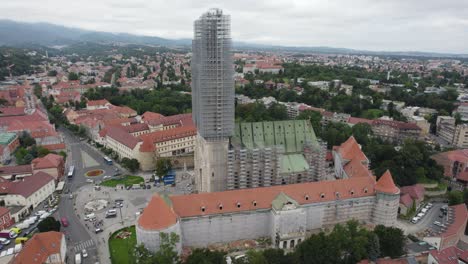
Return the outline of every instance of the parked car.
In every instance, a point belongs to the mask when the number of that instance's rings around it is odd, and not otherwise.
[[[68,227],[69,223],[67,218],[66,217],[62,217],[61,220],[62,226],[64,227]]]
[[[418,217],[413,217],[411,221],[411,223],[415,224],[421,219]]]
[[[103,178],[103,180],[111,179],[112,177],[108,175],[105,175]]]
[[[146,189],[151,189],[151,185],[146,185]]]
[[[130,186],[126,186],[126,189],[129,190],[133,187],[129,185]]]
[[[0,238],[0,242],[2,245],[6,245],[10,244],[11,241],[9,239],[5,238]]]
[[[94,183],[94,180],[90,179],[87,179],[86,182],[89,183]]]

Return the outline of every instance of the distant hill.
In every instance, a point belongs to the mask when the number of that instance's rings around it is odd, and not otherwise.
[[[0,19],[0,46],[22,46],[31,44],[45,46],[58,46],[69,45],[84,42],[92,42],[102,44],[137,44],[141,45],[172,46],[183,46],[190,47],[191,43],[191,39],[169,39],[153,36],[143,36],[124,33],[113,33],[93,31],[67,27],[48,23],[26,23]],[[425,57],[451,57],[468,58],[468,54],[459,54],[420,52],[415,51],[405,52],[370,51],[328,47],[297,47],[269,45],[265,45],[241,42],[234,42],[234,48],[240,50],[263,51],[277,51],[301,53],[318,53],[341,54],[355,54],[378,55],[399,56],[412,57],[410,56]]]
[[[91,31],[67,27],[46,23],[29,23],[17,22],[9,20],[0,20],[0,45],[17,46],[15,45],[34,44],[48,46],[57,46],[68,45],[80,42],[114,43],[135,44],[158,45],[169,46],[188,45],[192,42],[186,39],[174,40],[157,37],[143,36],[121,33],[114,33]]]

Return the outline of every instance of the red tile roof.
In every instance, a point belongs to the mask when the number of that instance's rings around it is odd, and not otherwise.
[[[131,124],[128,126],[123,126],[122,128],[126,130],[127,132],[132,133],[144,131],[149,130],[149,128],[147,124],[145,123],[134,123],[136,124]]]
[[[54,178],[47,173],[40,171],[32,176],[24,177],[22,181],[8,182],[5,181],[0,183],[0,187],[1,187],[4,193],[15,194],[20,195],[26,198],[30,196],[47,184],[52,181],[53,183]]]
[[[16,174],[14,175],[21,174],[32,174],[32,169],[31,165],[20,165],[16,166],[8,166],[0,167],[0,174],[7,175],[11,175]]]
[[[371,172],[368,168],[367,166],[363,165],[361,161],[360,160],[355,158],[356,159],[353,159],[345,165],[343,169],[350,178],[353,177],[371,177],[373,176]]]
[[[148,111],[146,112],[141,115],[142,121],[147,122],[150,120],[156,120],[164,117],[164,116],[158,113],[150,112]]]
[[[373,120],[363,118],[351,117],[348,119],[348,123],[352,124],[365,123],[370,124],[370,126],[373,122]]]
[[[459,264],[458,259],[462,256],[465,251],[462,250],[454,246],[452,246],[447,248],[440,251],[436,250],[431,250],[428,254],[432,255],[437,262],[439,264]]]
[[[66,147],[65,143],[60,143],[58,144],[52,144],[46,145],[42,145],[42,147],[47,148],[47,149],[52,151],[61,150],[65,150],[66,148]]]
[[[172,129],[157,131],[151,133],[143,134],[139,136],[142,140],[148,140],[154,143],[162,142],[170,140],[182,138],[196,135],[197,131],[195,127],[193,126],[183,126],[181,127],[177,127]]]
[[[113,126],[108,128],[106,133],[106,137],[110,137],[133,150],[140,140],[132,135],[130,134],[122,128],[118,126]]]
[[[167,205],[163,198],[157,194],[155,194],[144,210],[142,214],[138,220],[138,224],[141,228],[149,230],[158,230],[166,228],[173,225],[177,222],[177,216],[171,207]],[[157,211],[157,215],[153,214]]]
[[[375,187],[376,191],[377,191],[390,194],[398,194],[400,190],[396,186],[394,183],[392,176],[389,170],[387,170],[380,178],[377,182],[377,183]]]
[[[463,203],[458,205],[450,206],[450,209],[452,209],[454,213],[454,222],[446,228],[448,229],[439,236],[443,237],[446,237],[454,235],[458,233],[463,226],[466,226],[468,219],[468,213],[466,205]],[[464,233],[464,228],[463,231]]]
[[[405,194],[404,194],[400,196],[400,200],[399,203],[404,205],[408,208],[410,208],[413,204],[413,200],[409,194],[407,193]]]
[[[147,120],[149,121],[147,123],[151,126],[166,125],[164,126],[171,125],[181,125],[179,126],[193,125],[192,116],[192,114],[181,114],[177,115],[169,116],[157,119]]]
[[[87,102],[87,106],[104,106],[108,104],[110,104],[110,102],[108,100],[104,99],[100,100],[91,100]]]
[[[56,154],[50,153],[45,156],[41,158],[37,158],[32,160],[32,165],[34,169],[57,168],[64,162],[64,158],[61,156]]]
[[[333,201],[337,199],[344,200],[359,197],[375,196],[374,186],[376,181],[372,178],[366,177],[358,177],[354,178],[332,181],[315,182],[267,187],[235,190],[230,191],[206,193],[172,196],[169,197],[172,202],[174,212],[180,217],[187,217],[247,211],[262,209],[270,209],[273,201],[281,192],[295,200],[300,204],[309,204],[319,202]],[[158,210],[154,209],[145,211],[154,217],[159,214]],[[219,209],[219,205],[222,205],[222,210]],[[240,202],[240,207],[236,206]],[[204,211],[201,210],[204,206]]]
[[[10,210],[8,208],[4,207],[0,207],[0,217],[6,215],[4,214],[9,214],[10,212]]]
[[[30,239],[26,242],[23,248],[14,258],[10,263],[15,264],[32,264],[36,263],[40,264],[45,263],[47,259],[50,255],[59,254],[61,253],[61,244],[63,237],[63,233],[52,231],[48,231],[50,232],[38,233],[36,234]]]
[[[343,159],[350,161],[350,160],[357,159],[360,161],[368,161],[367,157],[365,155],[362,151],[360,146],[357,142],[353,136],[351,136],[348,140],[341,144],[337,149]]]
[[[398,121],[389,120],[375,119],[374,121],[373,119],[372,125],[383,125],[388,126],[399,129],[400,130],[421,130],[420,126],[419,128],[415,123],[410,123]]]
[[[0,107],[0,116],[12,116],[25,115],[25,107]]]
[[[424,198],[425,191],[424,187],[420,184],[414,184],[416,185],[409,186],[405,186],[400,188],[401,195],[402,194],[409,194],[412,199],[414,199],[419,200]]]

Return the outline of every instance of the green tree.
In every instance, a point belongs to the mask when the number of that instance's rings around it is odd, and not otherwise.
[[[225,259],[226,253],[224,252],[215,250],[213,251],[206,249],[198,249],[198,248],[193,250],[184,263],[187,264],[224,264],[226,263]]]
[[[134,263],[143,264],[151,264],[155,263],[154,260],[155,257],[153,253],[148,250],[144,245],[145,244],[139,244],[130,252],[131,256],[129,259]]]
[[[43,157],[52,152],[48,149],[41,146],[40,146],[38,147],[37,148],[37,157]]]
[[[28,152],[24,147],[20,147],[16,150],[15,154],[16,162],[18,165],[22,165],[26,164],[24,158],[28,153]]]
[[[368,256],[370,260],[375,262],[381,254],[379,238],[378,237],[375,233],[371,233],[370,235],[369,233],[369,244],[368,242],[367,250]]]
[[[60,222],[53,217],[47,217],[37,225],[37,227],[41,233],[42,232],[55,231],[59,232],[61,227],[61,226]]]
[[[455,205],[459,204],[464,203],[464,193],[460,191],[452,191],[448,193],[449,205]]]
[[[377,225],[374,230],[374,233],[378,236],[381,253],[381,256],[384,257],[388,256],[392,258],[396,258],[402,256],[405,252],[404,247],[406,239],[402,230],[398,228],[394,227],[386,227],[382,225]]]
[[[308,120],[310,121],[315,133],[318,137],[321,137],[321,132],[322,128],[321,124],[322,116],[319,111],[305,110],[298,115],[296,119],[301,120]]]
[[[121,161],[122,165],[126,168],[131,172],[135,172],[136,171],[140,168],[140,164],[138,160],[136,159],[131,159],[124,157]]]
[[[68,80],[71,81],[77,80],[79,79],[79,75],[73,72],[69,72],[68,76]]]
[[[162,157],[161,157],[157,160],[156,165],[156,174],[161,177],[165,176],[172,168],[172,164],[170,159]]]
[[[163,263],[168,264],[177,263],[179,259],[178,257],[178,253],[176,250],[176,246],[178,242],[179,244],[179,237],[177,234],[173,233],[168,234],[161,231],[160,236],[160,242],[161,240],[159,251],[156,252],[154,257],[155,263]]]
[[[47,76],[52,77],[57,76],[57,71],[56,70],[52,70],[48,72],[47,75]]]
[[[286,264],[293,263],[293,257],[290,253],[286,255],[283,249],[269,248],[270,249],[266,249],[262,252],[268,264]]]
[[[20,145],[23,147],[28,147],[36,144],[36,143],[35,139],[30,136],[28,132],[24,131],[23,131],[20,136],[19,139]]]

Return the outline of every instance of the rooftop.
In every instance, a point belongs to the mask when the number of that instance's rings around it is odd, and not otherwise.
[[[30,239],[25,243],[23,248],[14,258],[11,263],[14,264],[32,264],[37,263],[39,264],[46,263],[47,258],[51,255],[56,254],[60,254],[61,250],[61,244],[63,237],[63,233],[52,231],[48,231],[50,232],[38,233],[36,234]]]
[[[15,133],[3,132],[5,133],[0,133],[0,145],[7,145],[11,143],[17,137],[16,133]]]

